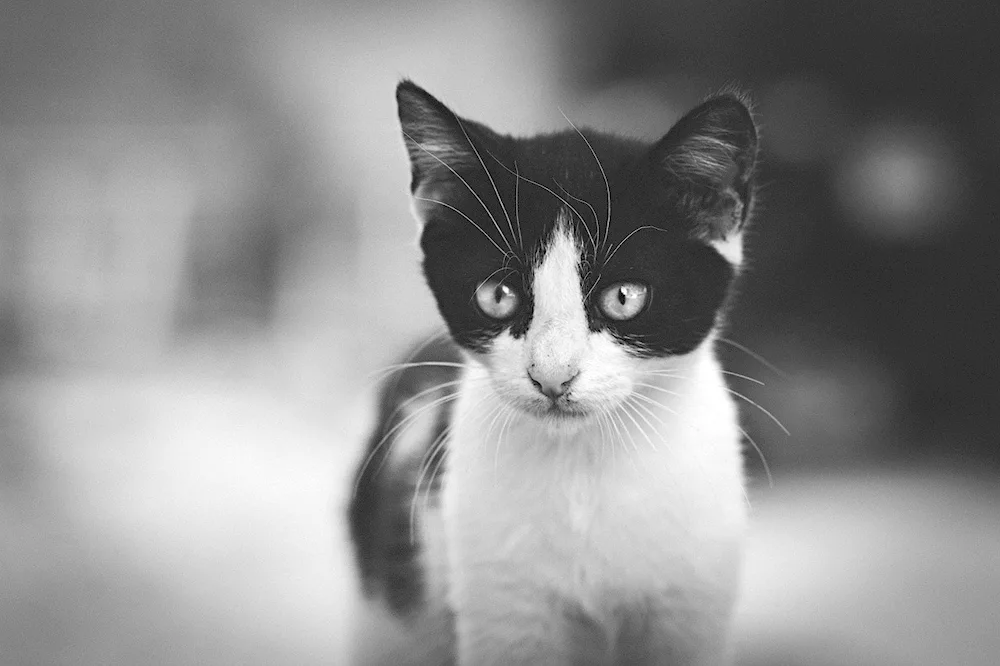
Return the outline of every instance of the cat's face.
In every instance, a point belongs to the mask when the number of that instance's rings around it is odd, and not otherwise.
[[[495,392],[510,405],[548,421],[572,423],[618,407],[648,371],[681,362],[704,342],[715,327],[742,255],[740,233],[752,204],[752,176],[756,152],[756,132],[749,112],[734,95],[717,96],[683,118],[664,138],[652,145],[574,128],[562,133],[522,139],[499,136],[482,125],[461,119],[419,87],[404,81],[397,90],[401,121],[412,164],[414,205],[420,223],[425,275],[454,340],[488,369]]]

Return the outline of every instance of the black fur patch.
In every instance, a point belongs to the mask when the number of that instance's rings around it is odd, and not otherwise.
[[[349,505],[349,526],[365,595],[382,598],[391,611],[401,617],[406,617],[419,608],[423,599],[424,581],[419,559],[421,543],[411,538],[410,511],[422,465],[428,470],[421,481],[420,493],[437,494],[442,469],[440,457],[445,455],[445,448],[431,449],[432,444],[443,434],[450,416],[450,400],[433,409],[436,426],[425,447],[423,454],[401,462],[392,457],[393,440],[403,430],[407,401],[425,391],[458,378],[458,367],[426,365],[402,369],[385,381],[380,398],[377,423],[370,437],[355,482],[356,491]],[[406,359],[413,363],[457,363],[462,359],[451,342],[440,341],[424,347]],[[422,396],[429,400],[454,394],[455,386],[447,386]]]
[[[424,272],[441,313],[458,345],[481,352],[505,328],[517,337],[527,331],[532,315],[531,274],[562,210],[571,214],[574,232],[583,243],[583,284],[591,330],[607,329],[640,356],[659,356],[689,353],[710,333],[736,271],[710,244],[742,227],[752,203],[757,134],[750,113],[738,95],[727,94],[711,98],[679,121],[660,141],[651,144],[592,131],[575,129],[523,139],[500,135],[480,124],[462,119],[412,82],[404,81],[397,90],[400,118],[411,158],[412,184],[425,224],[421,239]],[[650,287],[650,303],[640,315],[624,323],[603,318],[596,304],[602,290],[621,280],[641,281]],[[475,289],[491,276],[499,278],[522,295],[522,307],[513,318],[500,322],[487,318],[475,306]]]

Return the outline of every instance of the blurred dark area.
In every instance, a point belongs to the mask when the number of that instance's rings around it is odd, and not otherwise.
[[[996,634],[1000,519],[996,494],[1000,368],[994,321],[1000,308],[1000,101],[995,72],[1000,10],[989,1],[845,3],[688,0],[669,2],[360,2],[0,0],[0,587],[0,664],[342,663],[351,585],[339,527],[329,527],[372,410],[370,374],[439,324],[419,271],[414,225],[408,214],[406,163],[391,93],[400,76],[412,77],[465,115],[516,134],[563,127],[562,109],[573,122],[654,139],[700,98],[732,84],[751,92],[763,130],[762,187],[748,243],[748,265],[720,352],[730,370],[764,381],[763,387],[734,378],[731,385],[770,413],[743,403],[746,428],[770,464],[775,488],[762,487],[763,465],[751,449],[747,461],[760,498],[760,530],[749,569],[748,620],[740,624],[745,664],[994,664],[1000,657]],[[813,558],[794,580],[764,576],[773,552]],[[941,626],[933,623],[932,603],[977,596]],[[770,582],[803,590],[801,601],[774,602]],[[837,602],[816,581],[858,593]],[[777,630],[792,616],[805,619],[794,636]],[[894,649],[913,630],[925,639]]]

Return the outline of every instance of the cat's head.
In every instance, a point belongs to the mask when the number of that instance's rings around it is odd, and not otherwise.
[[[648,143],[572,127],[563,132],[523,138],[500,135],[481,124],[458,117],[449,108],[412,82],[404,81],[397,88],[400,121],[411,162],[413,203],[421,231],[424,273],[453,339],[488,369],[495,391],[510,404],[549,421],[573,421],[616,407],[628,397],[643,374],[693,355],[706,343],[716,326],[742,259],[741,234],[752,208],[758,132],[741,96],[730,93],[712,97],[678,121],[659,141]]]

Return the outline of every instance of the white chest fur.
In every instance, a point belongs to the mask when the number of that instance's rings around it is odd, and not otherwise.
[[[463,395],[457,406],[443,506],[450,575],[450,601],[456,613],[460,652],[480,663],[513,663],[522,647],[526,663],[558,662],[572,651],[559,627],[567,614],[584,614],[613,644],[625,618],[634,610],[650,614],[643,622],[667,621],[661,632],[682,643],[720,642],[738,578],[739,547],[747,518],[736,410],[726,391],[708,343],[689,358],[683,379],[651,378],[644,409],[622,410],[617,415],[574,429],[554,427],[524,414],[496,418],[485,369],[473,364],[466,373]],[[545,627],[549,639],[539,635],[538,627]]]

